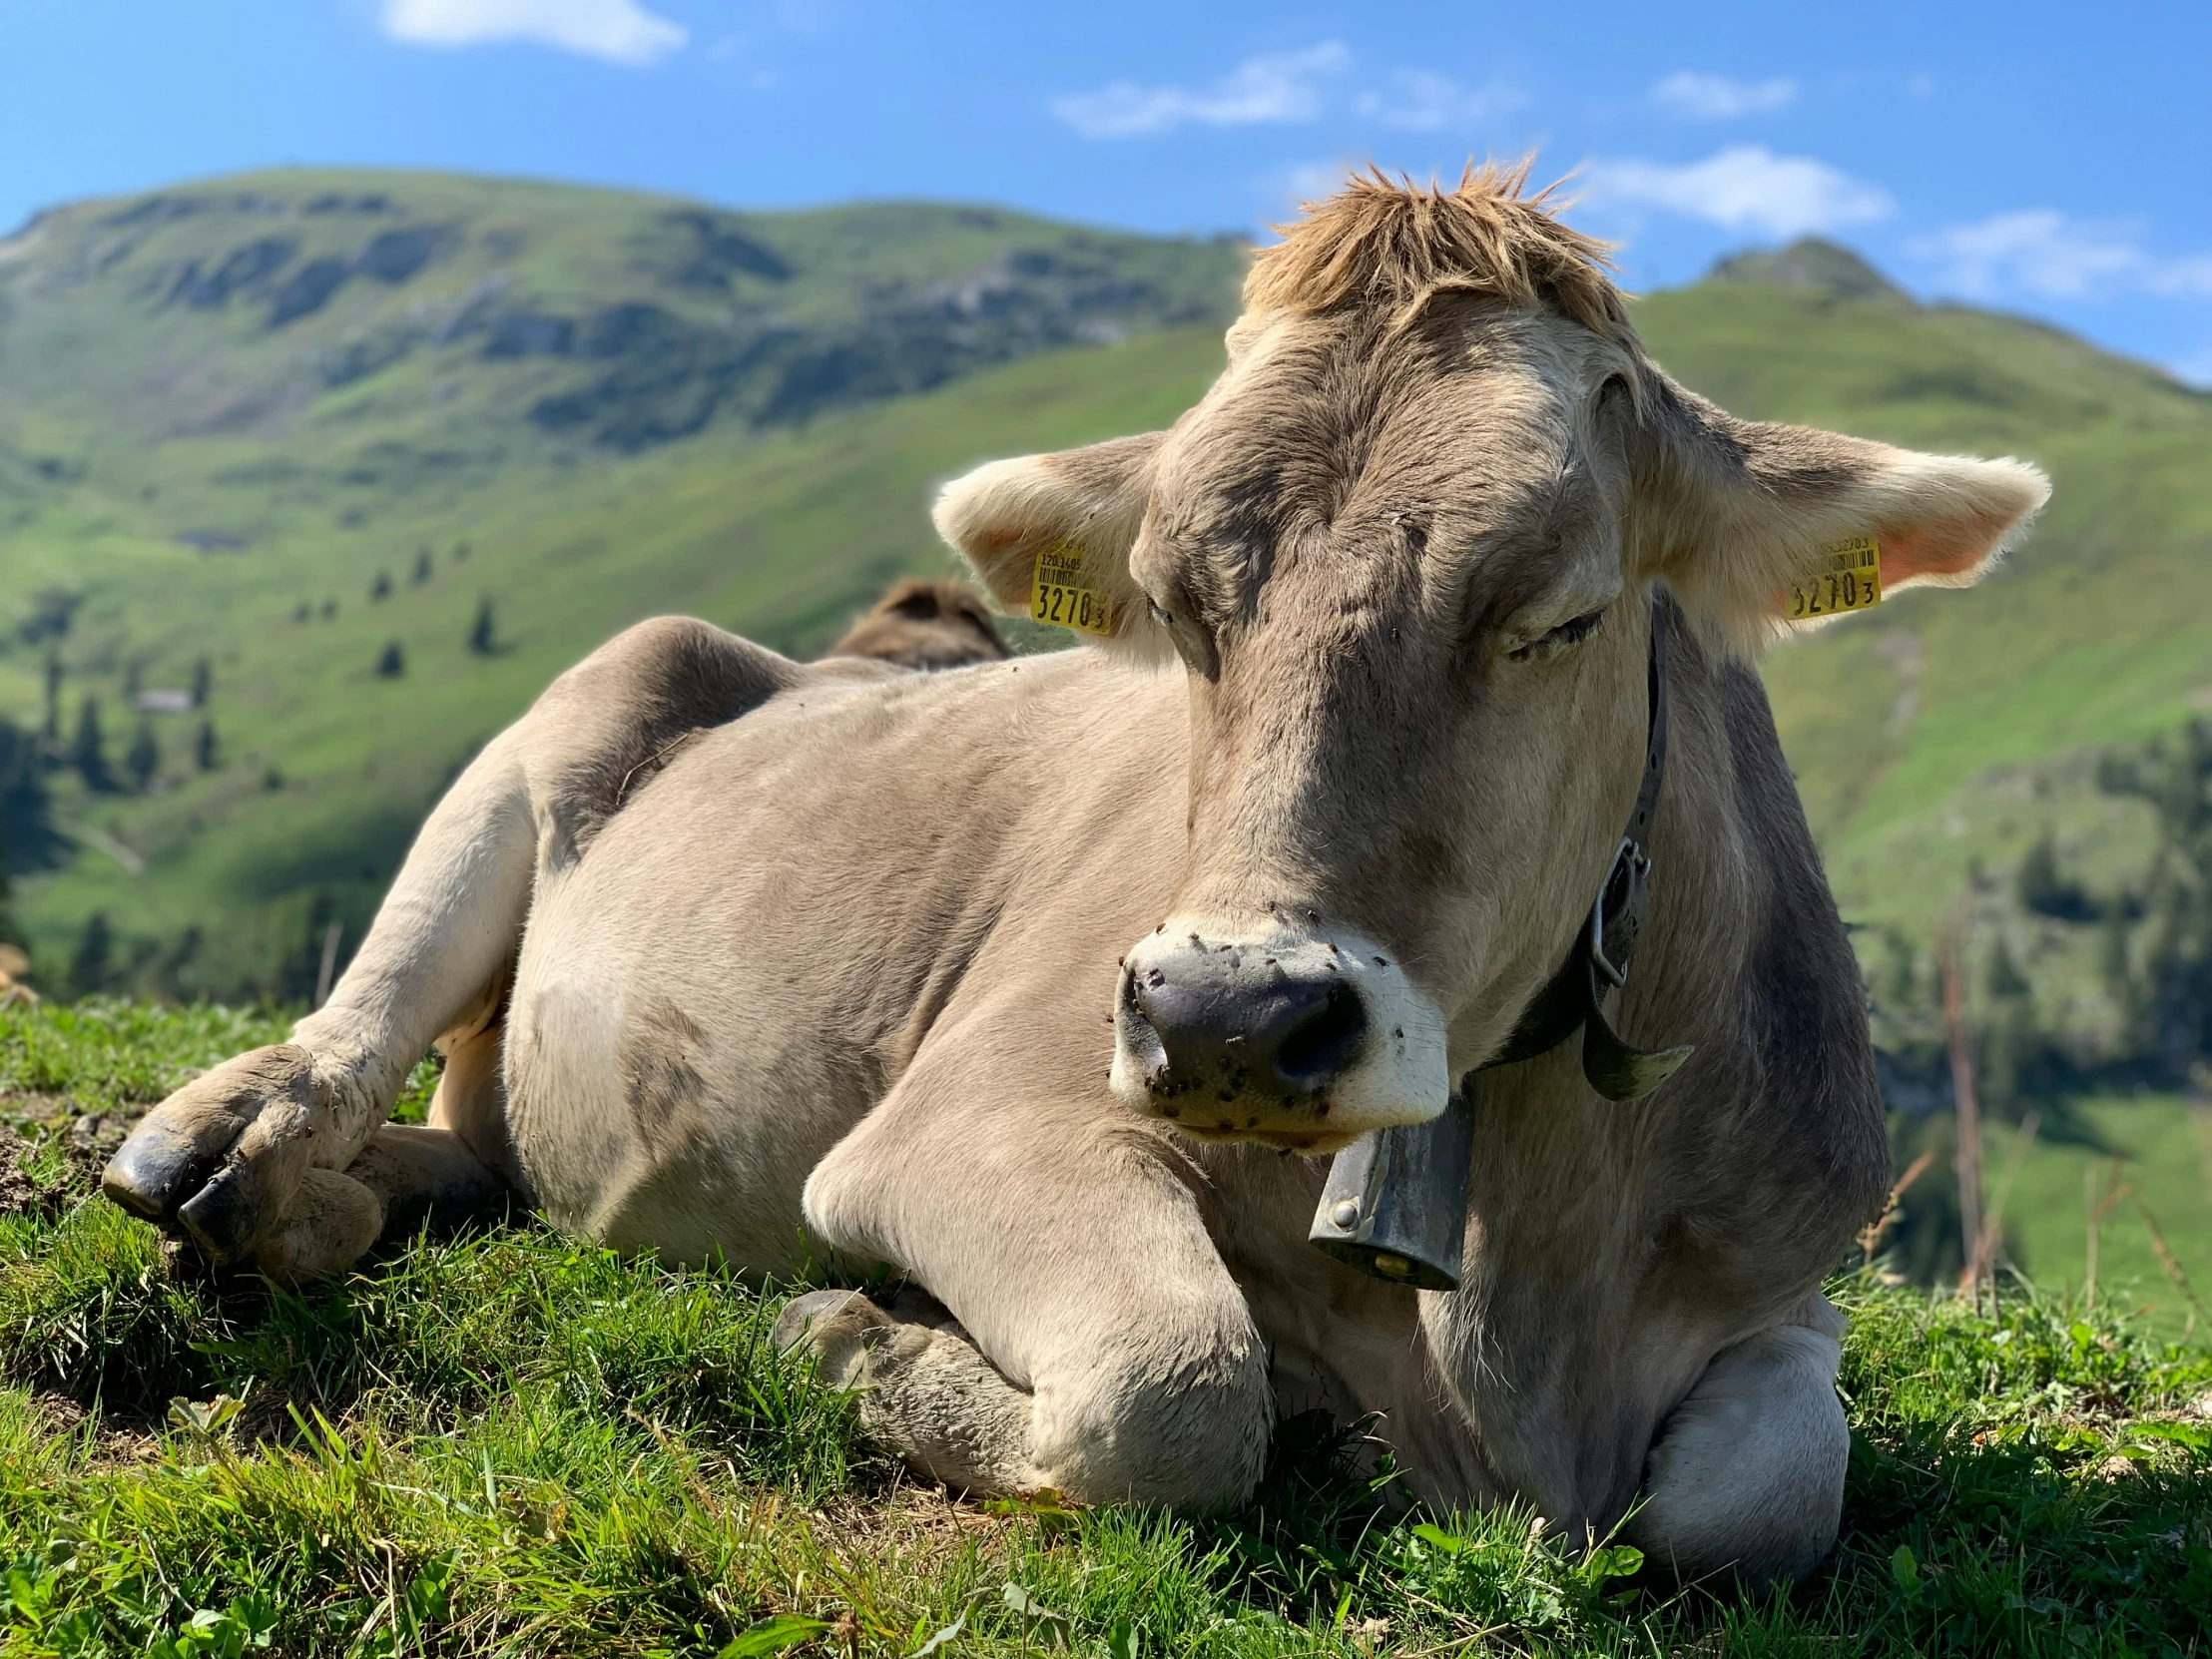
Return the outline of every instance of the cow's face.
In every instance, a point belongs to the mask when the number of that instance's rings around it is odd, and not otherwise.
[[[1737,422],[1684,393],[1643,358],[1631,334],[1447,285],[1411,304],[1250,312],[1232,331],[1229,369],[1170,432],[988,466],[948,487],[937,521],[1003,601],[1027,610],[1036,578],[1087,591],[1111,623],[1107,648],[1180,659],[1191,694],[1190,833],[1174,911],[1127,953],[1117,1000],[1116,1094],[1197,1134],[1323,1151],[1367,1129],[1435,1116],[1458,1074],[1494,1052],[1558,961],[1610,858],[1640,781],[1652,585],[1666,580],[1701,633],[1724,648],[1746,645],[1779,620],[1784,594],[1847,536],[1880,536],[1887,584],[1970,577],[2043,497],[2041,477],[2025,467],[1919,455],[1821,432]]]

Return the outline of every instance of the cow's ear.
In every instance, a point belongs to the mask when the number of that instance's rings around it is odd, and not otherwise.
[[[1664,576],[1694,618],[1739,648],[1755,649],[1784,629],[1822,622],[1866,602],[1865,574],[1877,573],[1881,595],[1909,585],[1968,586],[1985,573],[2048,497],[2049,481],[2038,468],[2012,459],[1987,460],[1924,453],[1811,428],[1737,420],[1652,370],[1639,390],[1631,547],[1645,573]]]
[[[1093,444],[1083,448],[988,463],[944,486],[933,519],[944,540],[961,553],[997,602],[1014,614],[1071,627],[1084,639],[1157,653],[1166,634],[1151,617],[1148,597],[1130,576],[1129,555],[1146,511],[1155,460],[1164,434],[1154,433]]]

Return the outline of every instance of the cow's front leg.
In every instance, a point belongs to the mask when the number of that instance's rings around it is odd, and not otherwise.
[[[1845,1320],[1826,1299],[1814,1293],[1790,1320],[1755,1334],[1717,1355],[1662,1426],[1647,1458],[1641,1507],[1630,1517],[1625,1533],[1657,1566],[1686,1582],[1730,1572],[1753,1587],[1804,1578],[1829,1554],[1838,1536],[1850,1442],[1849,1428],[1835,1386]]]
[[[806,1189],[808,1223],[845,1258],[902,1267],[958,1319],[957,1329],[883,1313],[860,1299],[807,1299],[795,1307],[786,1336],[804,1336],[833,1378],[865,1388],[861,1419],[875,1437],[922,1472],[956,1487],[992,1492],[1052,1488],[1077,1501],[1135,1501],[1218,1509],[1246,1500],[1260,1476],[1275,1415],[1264,1348],[1244,1299],[1216,1251],[1201,1217],[1202,1175],[1166,1133],[1129,1118],[1097,1088],[1045,1105],[977,1104],[988,1082],[955,1044],[912,1072],[819,1167]]]
[[[537,835],[531,801],[532,721],[528,718],[490,745],[431,814],[354,959],[324,1006],[298,1022],[289,1041],[233,1058],[188,1083],[148,1114],[111,1161],[102,1180],[106,1195],[127,1209],[189,1239],[215,1265],[246,1265],[287,1212],[311,1169],[334,1175],[353,1162],[384,1122],[409,1072],[435,1038],[484,995],[518,947],[531,892]]]
[[[557,873],[581,857],[592,836],[690,732],[737,718],[798,678],[797,665],[701,622],[664,618],[629,629],[556,681],[523,718],[484,748],[428,818],[356,955],[325,1005],[297,1023],[290,1041],[236,1058],[192,1081],[148,1114],[105,1172],[103,1188],[116,1203],[190,1239],[216,1265],[253,1263],[272,1230],[287,1219],[310,1170],[339,1176],[379,1132],[408,1073],[439,1033],[484,1029],[486,1007],[519,947],[538,872]],[[455,1121],[471,1148],[497,1164],[496,1125]],[[325,1245],[291,1260],[334,1265],[336,1242],[360,1232],[325,1229]],[[352,1200],[343,1188],[316,1181],[328,1203],[306,1209],[344,1211]],[[473,1093],[486,1094],[480,1065],[471,1073]]]

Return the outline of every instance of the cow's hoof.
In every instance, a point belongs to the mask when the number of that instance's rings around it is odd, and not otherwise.
[[[811,1353],[824,1380],[836,1388],[854,1387],[864,1383],[868,1351],[895,1327],[895,1322],[861,1292],[827,1290],[807,1294],[788,1304],[778,1321],[772,1338],[781,1354]]]
[[[282,1212],[307,1165],[313,1118],[311,1060],[304,1048],[282,1043],[234,1058],[187,1084],[146,1116],[104,1171],[103,1191],[116,1204],[171,1231],[183,1230],[211,1262],[222,1266],[242,1259]]]

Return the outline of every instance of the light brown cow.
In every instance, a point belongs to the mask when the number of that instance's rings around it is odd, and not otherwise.
[[[0,1009],[18,1005],[36,1007],[40,1000],[36,992],[24,981],[30,972],[30,959],[19,947],[0,941]]]
[[[787,1326],[862,1395],[862,1421],[918,1468],[961,1488],[1221,1506],[1250,1494],[1279,1411],[1377,1412],[1415,1489],[1442,1503],[1521,1498],[1573,1533],[1615,1523],[1681,1572],[1805,1573],[1834,1540],[1848,1436],[1833,1385],[1841,1322],[1819,1287],[1886,1185],[1886,1148],[1857,976],[1747,656],[1847,537],[1878,538],[1883,584],[1970,581],[2046,495],[2034,470],[1736,420],[1680,389],[1647,358],[1591,244],[1487,172],[1446,193],[1356,181],[1259,258],[1215,388],[1169,431],[985,467],[947,487],[937,520],[1001,601],[1087,620],[1098,648],[917,677],[854,661],[802,667],[695,621],[645,623],[577,666],[476,760],[430,818],[354,963],[290,1042],[218,1067],[153,1113],[110,1168],[108,1191],[227,1261],[290,1279],[342,1268],[400,1212],[510,1182],[560,1225],[625,1248],[785,1275],[812,1257],[896,1269],[914,1289],[889,1307],[829,1292],[796,1303]],[[1660,627],[1672,713],[1648,928],[1614,1021],[1635,1042],[1696,1044],[1690,1063],[1640,1103],[1594,1095],[1570,1046],[1476,1077],[1462,1286],[1446,1295],[1366,1280],[1306,1244],[1325,1154],[1372,1128],[1426,1120],[1500,1047],[1574,941],[1644,773],[1645,667]],[[453,1055],[428,1130],[383,1126],[406,1069],[441,1030]],[[512,972],[504,1044],[481,1034]]]
[[[830,657],[870,659],[912,669],[940,670],[1006,659],[1010,654],[980,598],[965,584],[949,580],[905,579],[893,583],[876,602],[826,654]]]

